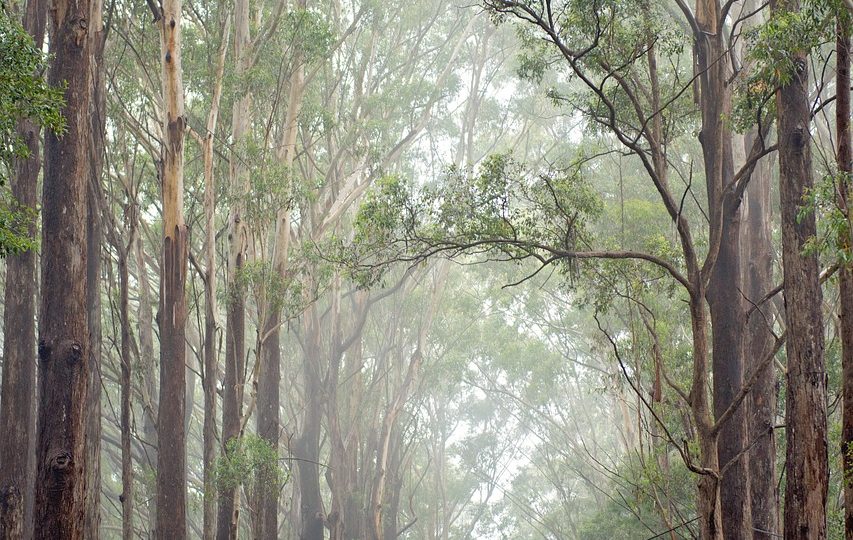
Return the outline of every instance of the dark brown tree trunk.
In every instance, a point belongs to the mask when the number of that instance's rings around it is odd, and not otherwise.
[[[90,110],[92,65],[88,27],[91,6],[88,0],[67,1],[59,0],[52,5],[50,50],[54,56],[48,81],[54,85],[66,84],[64,115],[68,128],[61,138],[52,133],[46,133],[42,218],[42,290],[38,351],[40,375],[40,391],[34,521],[36,538],[83,539],[87,492],[87,474],[85,432],[90,360],[89,334],[87,311],[87,197],[90,178]]]
[[[205,287],[205,325],[204,348],[204,415],[203,438],[204,482],[203,535],[204,540],[214,539],[216,523],[216,493],[214,479],[214,470],[216,458],[216,388],[218,377],[218,364],[216,352],[216,327],[215,312],[216,308],[215,291],[215,283],[216,275],[214,266],[208,266]],[[208,237],[208,242],[213,241],[213,229],[208,229],[211,233]],[[215,256],[208,256],[209,265],[215,261]],[[212,246],[209,253],[216,253]],[[209,223],[209,228],[214,225]]]
[[[766,366],[752,388],[747,402],[748,420],[748,461],[750,473],[750,495],[755,540],[772,540],[778,532],[778,502],[776,468],[776,448],[773,428],[777,401],[775,369],[772,363]],[[766,157],[757,164],[747,189],[747,216],[742,239],[744,282],[744,289],[749,305],[754,305],[762,299],[773,286],[773,252],[770,197],[770,166]],[[766,303],[752,312],[747,324],[747,371],[752,373],[774,346],[772,304]],[[754,133],[746,138],[744,147],[747,151],[752,148]]]
[[[160,405],[157,423],[159,448],[157,474],[157,518],[156,539],[177,540],[186,538],[186,496],[187,492],[185,412],[186,366],[185,360],[186,352],[185,326],[186,320],[185,289],[187,262],[187,230],[183,217],[183,149],[185,128],[181,56],[181,0],[164,0],[162,7],[160,27],[164,101],[162,163],[161,167],[163,210],[163,256],[161,286],[160,337]]]
[[[119,299],[121,340],[120,345],[120,382],[121,404],[120,416],[121,430],[121,463],[122,491],[120,499],[122,510],[122,540],[129,540],[133,538],[133,474],[131,440],[131,417],[132,371],[130,348],[129,290],[128,254],[129,248],[132,244],[132,237],[129,246],[116,246],[119,250],[119,258],[118,262],[120,289]]]
[[[4,529],[8,522],[5,518],[7,511],[21,518],[13,520],[21,534],[32,532],[33,478],[29,459],[35,448],[34,424],[35,374],[36,364],[32,361],[36,350],[35,328],[34,323],[37,286],[37,258],[35,249],[21,254],[9,256],[6,260],[6,275],[4,301],[4,330],[2,388],[0,392],[0,423],[5,431],[0,441],[0,488],[7,497],[0,509],[0,535],[15,539],[16,531]],[[28,148],[29,157],[15,161],[10,193],[21,206],[35,210],[37,203],[37,183],[41,163],[40,148],[40,129],[38,125],[28,121],[18,123],[17,132]],[[32,37],[37,48],[42,48],[46,22],[47,2],[42,0],[28,0],[23,18],[23,26]],[[34,222],[28,233],[34,237],[37,232]]]
[[[813,211],[800,216],[803,197],[813,184],[811,166],[810,107],[808,97],[808,66],[806,52],[796,52],[794,56],[795,73],[791,74],[791,81],[776,92],[779,136],[780,184],[784,295],[787,330],[787,380],[786,405],[787,444],[786,453],[786,481],[784,511],[784,534],[787,539],[826,539],[826,505],[828,481],[826,402],[826,372],[824,362],[824,341],[821,305],[822,297],[817,256],[803,254],[807,241],[817,233]],[[771,3],[776,12],[797,12],[800,8],[799,0],[775,0]]]
[[[226,351],[224,381],[222,403],[222,440],[223,444],[222,455],[226,455],[229,451],[228,445],[239,437],[242,412],[242,395],[244,364],[245,301],[242,292],[237,292],[239,285],[233,282],[229,294],[226,327]],[[236,504],[236,486],[222,486],[219,492],[217,524],[217,540],[225,540],[236,538],[237,511]],[[237,257],[238,268],[242,266],[242,257]]]
[[[708,295],[713,333],[712,339],[713,389],[714,415],[718,418],[724,414],[741,388],[743,380],[744,341],[743,324],[745,313],[743,309],[740,252],[740,211],[727,199],[724,203],[724,212],[720,250],[709,287]],[[747,538],[751,536],[752,523],[749,499],[749,481],[748,468],[742,452],[746,446],[746,414],[743,406],[729,417],[720,430],[717,443],[720,468],[726,468],[720,481],[720,491],[724,537],[729,538]]]
[[[842,375],[843,397],[842,444],[845,514],[845,535],[848,540],[853,539],[853,270],[848,266],[841,269],[840,282],[840,330],[842,349]],[[851,141],[850,118],[851,113],[850,36],[851,13],[844,11],[838,13],[836,51],[836,121],[838,145],[837,152],[837,164],[841,178],[839,182],[840,190],[840,206],[846,214],[848,224],[852,223],[850,207],[848,203],[849,187],[853,170],[853,155],[851,155]],[[842,247],[849,252],[853,247],[849,234],[840,241]]]
[[[279,309],[272,309],[263,334],[265,338],[261,348],[263,353],[259,373],[257,423],[257,434],[277,451],[280,431],[279,418],[279,388],[281,377],[280,323],[281,319]],[[278,518],[279,486],[265,484],[263,478],[259,477],[257,482],[258,538],[263,539],[277,539]]]

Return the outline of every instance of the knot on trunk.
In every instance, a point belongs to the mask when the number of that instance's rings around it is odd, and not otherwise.
[[[56,472],[63,472],[71,468],[73,464],[73,458],[71,452],[67,450],[53,450],[48,458],[47,463],[50,469]]]
[[[51,348],[44,339],[40,339],[38,343],[38,354],[39,360],[43,362],[47,362],[50,358],[51,352]]]

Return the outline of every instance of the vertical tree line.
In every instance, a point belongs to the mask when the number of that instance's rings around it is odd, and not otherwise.
[[[475,8],[446,0],[392,3],[267,0],[187,4],[174,0],[134,5],[87,0],[31,0],[1,8],[22,25],[33,59],[20,79],[0,74],[1,177],[0,240],[4,268],[2,385],[0,393],[0,536],[12,538],[241,538],[355,539],[505,537],[563,537],[853,538],[853,314],[851,255],[850,8],[846,0],[648,2],[639,0],[486,1]],[[61,104],[39,94],[41,86],[63,96]],[[33,244],[20,249],[14,232]]]

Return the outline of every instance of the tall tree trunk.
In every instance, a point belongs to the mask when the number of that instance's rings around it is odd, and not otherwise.
[[[776,447],[773,427],[776,413],[776,377],[773,363],[766,366],[752,388],[747,402],[748,420],[748,461],[750,472],[750,498],[755,540],[772,540],[778,532],[778,498],[776,481]],[[773,286],[773,253],[770,188],[770,162],[765,158],[757,164],[747,189],[747,216],[742,238],[744,291],[751,305],[761,300]],[[753,311],[747,323],[747,338],[746,349],[749,363],[748,372],[753,372],[774,346],[772,307],[768,302]],[[745,140],[745,150],[750,149],[757,134],[752,132]]]
[[[133,528],[133,474],[131,440],[131,417],[132,371],[130,348],[129,290],[128,254],[129,248],[133,246],[133,239],[132,234],[128,246],[116,246],[119,250],[119,258],[118,262],[120,290],[119,294],[120,324],[120,382],[121,404],[120,414],[121,434],[121,463],[122,491],[121,495],[122,515],[122,540],[129,540],[134,537]]]
[[[817,256],[803,254],[807,240],[816,234],[815,213],[800,214],[803,196],[813,185],[811,166],[810,107],[808,97],[808,67],[806,50],[794,53],[795,73],[791,74],[791,81],[776,92],[778,125],[784,297],[788,338],[786,343],[787,357],[786,423],[787,429],[785,506],[784,510],[784,534],[787,539],[826,539],[826,503],[828,483],[827,428],[826,415],[826,372],[824,362],[824,341],[821,305],[822,297]],[[774,0],[770,3],[776,12],[797,12],[800,8],[799,0]]]
[[[226,289],[228,294],[225,337],[226,342],[224,382],[222,400],[222,433],[223,455],[227,452],[229,443],[239,436],[243,391],[245,336],[245,301],[244,292],[238,282],[239,275],[247,256],[247,240],[244,210],[244,200],[248,190],[248,170],[243,161],[249,132],[251,103],[251,95],[247,92],[235,100],[232,111],[232,136],[234,144],[230,161],[230,192],[233,200],[229,222],[229,253]],[[234,8],[236,77],[242,77],[247,73],[251,62],[251,45],[249,29],[250,17],[248,0],[236,0]],[[220,486],[218,493],[217,540],[225,540],[236,538],[238,514],[236,486]]]
[[[32,534],[33,478],[29,459],[35,447],[33,402],[35,398],[36,364],[32,362],[36,349],[35,328],[34,323],[37,286],[37,260],[35,249],[17,255],[10,255],[6,260],[6,276],[4,296],[4,329],[2,387],[0,394],[0,424],[4,429],[4,435],[0,440],[0,487],[6,498],[0,510],[0,536],[15,538],[16,531],[3,529],[8,520],[1,518],[8,511],[20,517],[20,523],[13,525],[28,538]],[[25,120],[18,123],[17,133],[23,140],[29,152],[28,158],[16,160],[11,185],[11,194],[21,206],[35,210],[37,203],[37,184],[41,161],[40,152],[40,127],[35,123]],[[42,49],[46,22],[47,2],[43,0],[28,0],[23,18],[23,26],[32,37],[37,48]],[[37,232],[34,222],[27,233],[34,237]]]
[[[700,71],[702,127],[699,137],[702,146],[711,221],[711,243],[719,243],[707,292],[712,333],[713,400],[715,417],[722,416],[742,386],[744,349],[742,292],[739,243],[740,231],[740,201],[725,195],[734,177],[731,134],[724,121],[731,111],[731,100],[727,82],[729,70],[728,52],[723,39],[719,0],[698,0],[696,11],[702,35],[695,37]],[[744,408],[740,407],[720,430],[717,443],[719,466],[728,468],[720,480],[721,511],[724,536],[731,538],[751,538],[752,527],[748,497],[748,470],[740,454],[745,446],[746,429]]]
[[[52,133],[46,134],[42,216],[42,291],[38,351],[40,375],[40,391],[34,521],[36,538],[82,539],[84,535],[87,472],[85,434],[90,355],[87,309],[87,197],[90,178],[90,110],[92,65],[88,27],[91,6],[89,0],[57,0],[50,11],[51,25],[50,48],[53,58],[48,81],[54,85],[67,84],[66,103],[63,112],[68,128],[61,138]]]
[[[102,334],[100,285],[101,263],[102,222],[96,199],[95,187],[90,184],[87,226],[88,245],[87,264],[87,312],[90,347],[90,370],[88,384],[86,435],[87,490],[85,526],[84,537],[89,538],[99,536],[100,522],[100,506],[101,484],[100,465],[101,443],[101,363],[102,356],[101,337]]]
[[[101,396],[102,392],[101,377],[102,348],[101,343],[101,298],[100,294],[101,272],[101,249],[103,234],[100,194],[100,185],[104,159],[104,141],[106,113],[103,73],[104,29],[102,18],[103,0],[92,0],[91,17],[89,22],[92,60],[92,97],[90,105],[91,132],[89,197],[88,212],[87,298],[91,354],[89,378],[88,416],[86,425],[87,481],[86,521],[84,535],[88,538],[97,538],[100,532],[101,486],[101,435],[102,431]]]
[[[848,266],[841,269],[840,284],[840,318],[842,353],[843,406],[842,431],[842,448],[845,510],[845,535],[848,540],[853,539],[853,269]],[[839,182],[840,206],[846,214],[848,226],[853,222],[848,202],[849,186],[853,169],[853,156],[851,150],[851,133],[850,126],[851,104],[851,93],[850,26],[853,15],[845,10],[838,13],[837,23],[836,58],[836,85],[837,162],[839,173],[842,177]],[[841,239],[841,246],[849,252],[853,247],[849,231],[847,236]]]
[[[160,539],[181,539],[186,537],[186,433],[184,428],[186,373],[185,323],[186,319],[185,288],[187,261],[187,230],[183,216],[183,149],[185,129],[181,53],[181,0],[164,0],[160,22],[164,113],[162,121],[163,132],[162,163],[161,167],[163,210],[163,254],[161,288],[160,335],[160,404],[158,418],[157,522],[156,537]]]
[[[214,173],[214,135],[218,122],[225,59],[227,51],[231,20],[229,16],[224,23],[216,72],[214,90],[207,122],[206,132],[201,142],[203,154],[205,186],[204,197],[205,232],[205,261],[204,292],[205,304],[203,356],[204,422],[203,431],[203,478],[204,484],[203,507],[203,540],[211,540],[215,537],[216,517],[216,494],[213,474],[216,457],[216,390],[218,375],[218,365],[216,351],[216,313],[218,309],[216,298],[216,267],[215,218],[216,192]]]
[[[316,305],[311,305],[304,314],[305,336],[305,348],[303,366],[305,409],[301,432],[294,445],[294,453],[297,460],[297,474],[300,508],[300,540],[323,540],[325,519],[321,494],[319,473],[323,383],[321,375],[321,367],[320,352],[323,348],[320,333],[320,324]]]
[[[274,450],[277,456],[280,431],[279,419],[281,364],[281,298],[267,298],[266,321],[264,325],[261,364],[259,368],[257,432]],[[293,61],[297,66],[291,78],[288,104],[278,159],[286,171],[292,171],[296,150],[298,127],[298,117],[304,94],[304,69],[301,64],[301,55],[297,52]],[[278,486],[265,488],[259,480],[258,504],[259,517],[258,521],[260,538],[275,538],[278,530],[278,515],[279,495]],[[274,272],[280,280],[286,279],[291,231],[290,222],[290,208],[285,207],[278,212],[272,258]],[[304,9],[305,1],[298,1],[299,8]]]
[[[140,358],[143,382],[140,389],[143,397],[143,430],[144,442],[142,446],[146,459],[141,463],[156,477],[156,470],[158,459],[158,441],[156,425],[156,419],[158,407],[156,403],[158,368],[154,358],[153,333],[154,316],[151,300],[148,272],[141,235],[137,235],[135,247],[139,301],[138,324],[138,331],[140,347]],[[148,528],[152,536],[156,526],[156,496],[151,495],[148,499],[147,507],[148,515]]]

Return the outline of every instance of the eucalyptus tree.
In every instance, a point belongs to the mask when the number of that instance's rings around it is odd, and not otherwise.
[[[850,27],[853,11],[849,12],[839,8],[836,17],[836,122],[837,146],[836,163],[840,177],[839,206],[849,222],[850,211],[848,207],[848,185],[853,173],[853,152],[850,123],[851,109],[851,36]],[[843,400],[842,431],[842,445],[845,512],[845,537],[853,537],[853,483],[849,480],[853,469],[853,459],[850,446],[853,441],[853,271],[846,267],[841,269],[839,303],[842,344]],[[841,246],[850,247],[849,237],[842,234],[840,240]]]
[[[155,534],[157,538],[185,538],[187,529],[186,512],[186,431],[184,426],[186,373],[185,348],[186,303],[185,286],[188,260],[187,229],[183,215],[184,186],[183,179],[185,130],[183,77],[181,55],[182,1],[168,0],[153,14],[160,31],[162,82],[162,153],[160,171],[162,182],[163,226],[163,251],[161,280],[160,343],[160,392],[159,403],[169,405],[158,409],[157,426],[159,443],[157,469],[157,523]]]
[[[44,38],[46,18],[46,4],[34,0],[23,5],[22,25],[4,8],[0,14],[2,37],[0,45],[9,61],[4,64],[4,99],[1,107],[4,154],[11,148],[13,155],[2,155],[2,180],[10,179],[10,187],[3,187],[2,206],[3,222],[1,246],[6,262],[4,296],[2,389],[0,393],[0,422],[8,431],[0,446],[0,488],[7,499],[6,511],[19,519],[13,520],[11,515],[4,516],[3,524],[22,528],[18,533],[6,529],[3,535],[32,534],[33,473],[29,457],[35,447],[34,403],[36,386],[36,365],[31,361],[36,351],[36,330],[33,324],[35,318],[37,283],[37,259],[33,246],[36,233],[34,212],[38,202],[37,183],[41,166],[40,151],[40,127],[44,123],[53,130],[61,131],[60,93],[51,90],[37,72],[46,67],[41,51]],[[31,105],[42,101],[48,106],[40,111],[34,110]]]
[[[661,50],[677,58],[686,37],[678,27],[665,24],[671,14],[659,6],[637,5],[635,10],[610,2],[547,4],[502,1],[486,3],[499,20],[510,16],[518,20],[529,47],[522,69],[537,77],[549,66],[564,66],[582,90],[552,91],[553,100],[570,105],[601,133],[605,146],[630,154],[654,188],[676,234],[677,244],[662,252],[658,249],[618,249],[595,245],[585,228],[599,213],[595,196],[583,178],[585,157],[567,171],[549,169],[527,172],[509,157],[497,157],[485,163],[470,181],[462,170],[448,193],[433,195],[437,203],[407,204],[399,188],[386,191],[387,202],[403,206],[405,215],[395,224],[407,230],[407,241],[421,244],[419,255],[489,249],[504,260],[535,259],[545,266],[592,259],[641,260],[655,264],[684,289],[692,327],[692,376],[688,389],[678,388],[677,395],[690,407],[699,455],[674,440],[688,468],[699,475],[698,505],[703,538],[720,538],[725,529],[736,536],[751,530],[742,452],[745,447],[745,420],[740,406],[750,389],[742,384],[745,309],[740,294],[739,230],[740,202],[756,162],[773,149],[759,136],[738,171],[734,170],[731,133],[723,118],[731,108],[730,67],[725,39],[734,39],[736,30],[722,31],[731,5],[700,1],[695,13],[681,3],[677,15],[689,29],[698,63],[698,77],[689,77],[677,63],[664,72],[656,62]],[[691,116],[700,122],[701,156],[706,184],[707,209],[692,192],[689,179],[682,195],[676,192],[670,177],[689,178],[667,155],[687,134],[682,122]],[[701,215],[707,216],[707,249],[700,249],[693,230],[704,231]],[[773,360],[773,348],[751,374],[750,380]],[[695,85],[699,111],[691,106],[689,90]],[[714,383],[714,406],[706,390]],[[715,378],[708,377],[713,353]],[[421,227],[417,221],[426,215],[427,226]],[[713,328],[713,348],[707,333]],[[648,35],[660,37],[649,42]]]
[[[87,496],[87,466],[85,438],[90,365],[91,361],[87,312],[87,206],[90,175],[89,143],[91,126],[89,119],[93,65],[88,23],[93,2],[57,2],[50,11],[50,50],[53,57],[48,80],[53,85],[66,85],[64,114],[68,128],[64,133],[46,132],[42,208],[42,274],[38,353],[39,371],[38,442],[36,448],[35,537],[83,538]]]

